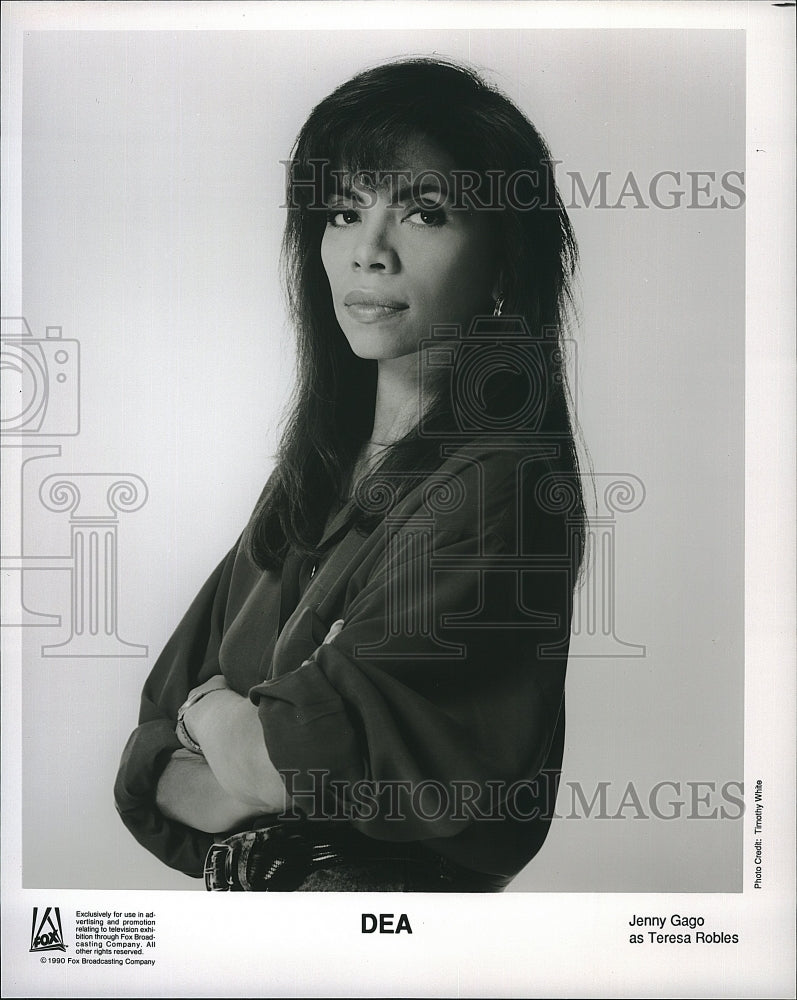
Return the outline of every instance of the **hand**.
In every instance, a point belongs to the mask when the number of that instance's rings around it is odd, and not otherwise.
[[[196,705],[210,693],[223,691],[231,693],[225,678],[221,674],[212,677],[207,681],[191,690],[186,700],[178,711],[177,722],[175,732],[182,745],[191,752],[200,755],[202,754],[201,745],[194,736],[190,727],[186,720],[194,711]]]
[[[240,695],[231,689],[219,677],[194,689],[197,693],[217,692],[211,696],[198,698],[184,713],[183,720],[191,739],[199,746],[211,770],[225,791],[239,802],[250,806],[252,812],[282,812],[287,802],[285,787],[267,753],[263,731],[256,707],[249,698]]]
[[[203,695],[215,690],[229,690],[226,678],[220,674],[212,677],[202,684],[192,689],[189,693],[186,699],[187,700]]]
[[[327,634],[321,645],[331,643],[340,632],[344,626],[344,620],[339,619],[333,622]]]

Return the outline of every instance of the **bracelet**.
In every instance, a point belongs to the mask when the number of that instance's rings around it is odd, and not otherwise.
[[[184,748],[198,755],[202,755],[202,751],[201,747],[189,734],[183,718],[179,715],[176,726],[176,734],[178,739]]]
[[[189,733],[184,720],[185,713],[207,695],[221,688],[212,688],[189,697],[178,709],[176,727],[176,734],[183,747],[196,754],[202,755],[202,750],[200,745],[193,739]]]

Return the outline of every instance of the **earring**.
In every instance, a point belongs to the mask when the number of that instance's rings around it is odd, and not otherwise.
[[[499,317],[502,315],[504,302],[504,298],[503,294],[499,293],[495,299],[495,303],[493,317]]]

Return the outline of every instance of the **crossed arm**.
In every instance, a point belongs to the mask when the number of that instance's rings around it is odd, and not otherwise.
[[[212,833],[240,828],[259,815],[281,813],[288,807],[288,798],[282,779],[268,755],[257,708],[250,700],[231,690],[222,676],[215,676],[191,692],[206,694],[184,713],[184,722],[192,738],[202,749],[202,755],[186,749],[175,751],[160,778],[156,792],[156,804],[165,817],[205,832]],[[342,626],[343,622],[336,622],[323,642],[330,642]]]
[[[186,750],[176,750],[161,776],[156,790],[156,803],[161,812],[168,818],[211,833],[240,827],[247,820],[266,813],[279,813],[287,806],[287,798],[281,778],[269,759],[256,706],[248,699],[229,689],[222,678],[215,677],[194,691],[210,691],[185,713],[184,721],[192,737],[202,748],[202,755]]]

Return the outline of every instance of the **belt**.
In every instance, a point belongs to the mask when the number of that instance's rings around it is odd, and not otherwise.
[[[395,864],[410,865],[417,886],[432,891],[471,892],[497,892],[503,890],[511,878],[485,874],[465,868],[417,844],[397,844],[373,840],[348,828],[344,830],[301,823],[274,823],[255,830],[241,832],[212,845],[207,855],[204,868],[205,885],[208,891],[293,891],[299,888],[308,876],[317,871],[341,866],[371,864],[390,866]]]

